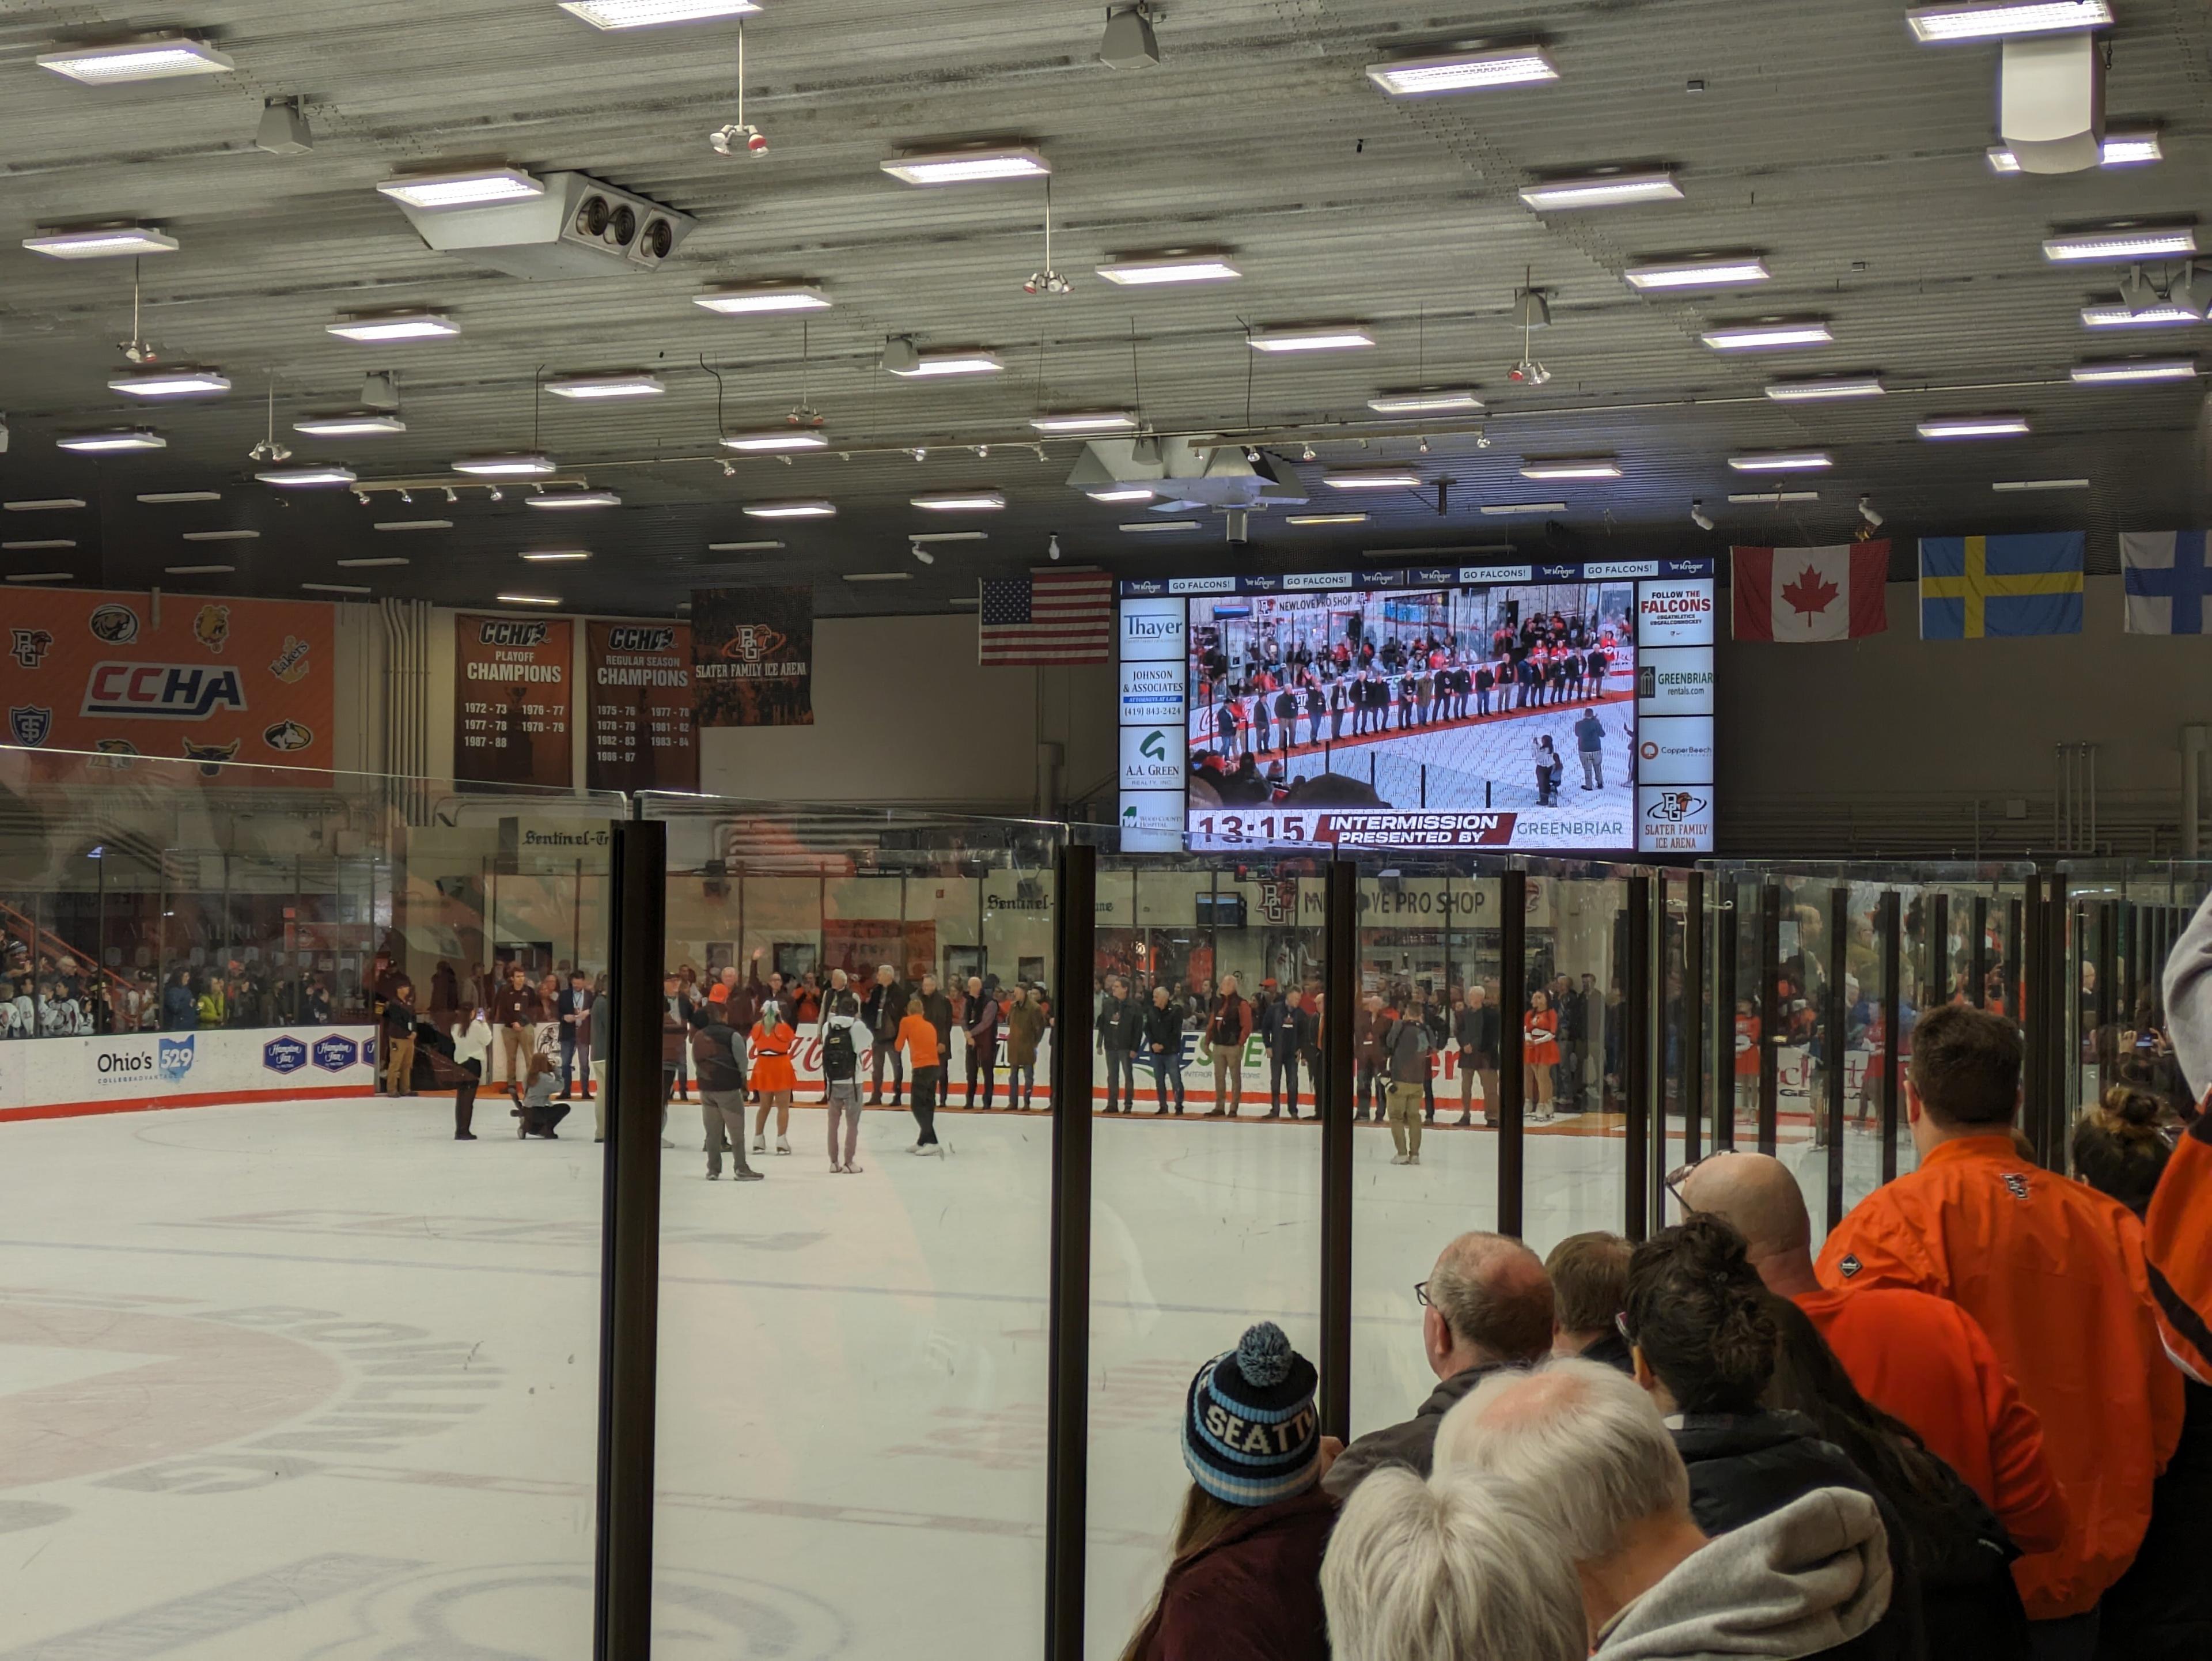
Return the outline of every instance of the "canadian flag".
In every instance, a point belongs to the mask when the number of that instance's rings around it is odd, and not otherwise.
[[[1887,631],[1885,593],[1891,544],[1881,540],[1816,548],[1736,547],[1732,550],[1734,636],[1737,639],[1803,643],[1845,640]]]

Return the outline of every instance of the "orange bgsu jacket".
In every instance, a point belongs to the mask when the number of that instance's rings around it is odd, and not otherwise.
[[[2158,1185],[2146,1219],[2152,1289],[2156,1301],[2161,1336],[2171,1356],[2201,1383],[2212,1384],[2212,1114],[2201,1114],[2179,1144]]]
[[[2081,1183],[2042,1171],[2018,1157],[2008,1135],[1956,1138],[1933,1148],[1917,1170],[1874,1192],[1826,1238],[1817,1269],[1828,1287],[1901,1286],[1953,1299],[1975,1318],[2042,1424],[2046,1453],[2067,1502],[2069,1526],[2061,1547],[2019,1559],[2014,1571],[2030,1617],[2050,1620],[2087,1612],[2132,1561],[2148,1524],[2153,1482],[2178,1444],[2184,1410],[2180,1375],[2164,1356],[2154,1323],[2141,1224],[2123,1207]]]

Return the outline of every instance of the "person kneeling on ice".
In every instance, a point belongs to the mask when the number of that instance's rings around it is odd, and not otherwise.
[[[856,996],[843,989],[842,971],[837,971],[838,987],[825,1005],[820,1025],[823,1074],[825,1080],[829,1156],[833,1174],[860,1174],[856,1159],[861,1110],[858,1079],[860,1050],[867,1032]],[[840,1116],[843,1118],[844,1138],[842,1159],[839,1147]]]
[[[758,1097],[752,1153],[766,1153],[765,1130],[771,1107],[775,1110],[777,1123],[776,1153],[788,1156],[793,1151],[788,1140],[789,1116],[796,1083],[795,1072],[790,1058],[798,1035],[774,999],[763,1002],[750,1036],[752,1053],[751,1086]]]
[[[542,1050],[532,1051],[528,1061],[526,1088],[517,1107],[511,1110],[518,1121],[518,1140],[534,1135],[550,1140],[557,1139],[557,1125],[569,1112],[568,1105],[554,1101],[557,1081],[557,1058]]]
[[[1121,1654],[1121,1661],[1327,1661],[1330,1648],[1318,1577],[1336,1509],[1319,1483],[1342,1446],[1321,1434],[1316,1406],[1316,1372],[1273,1322],[1262,1321],[1247,1329],[1235,1349],[1205,1364],[1188,1389],[1182,1432],[1183,1460],[1193,1478],[1174,1536],[1173,1555],[1158,1597]]]

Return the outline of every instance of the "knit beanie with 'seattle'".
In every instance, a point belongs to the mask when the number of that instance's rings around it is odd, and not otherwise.
[[[1312,1365],[1297,1354],[1281,1329],[1273,1322],[1261,1322],[1247,1329],[1236,1349],[1214,1359],[1199,1371],[1189,1389],[1182,1431],[1183,1459],[1194,1481],[1211,1495],[1234,1506],[1259,1507],[1296,1496],[1312,1486],[1318,1475],[1320,1440],[1315,1401],[1318,1377]]]

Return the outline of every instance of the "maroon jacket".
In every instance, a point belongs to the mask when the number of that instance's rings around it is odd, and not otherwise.
[[[1336,1512],[1333,1500],[1317,1486],[1299,1497],[1251,1511],[1210,1544],[1170,1569],[1158,1609],[1145,1629],[1137,1653],[1141,1661],[1328,1661],[1330,1652],[1318,1575]]]

